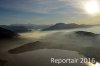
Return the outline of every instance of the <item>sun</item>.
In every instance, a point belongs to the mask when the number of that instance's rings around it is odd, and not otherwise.
[[[85,10],[87,13],[92,15],[98,13],[99,11],[99,5],[98,1],[94,0],[92,0],[87,2],[86,2],[85,6]]]

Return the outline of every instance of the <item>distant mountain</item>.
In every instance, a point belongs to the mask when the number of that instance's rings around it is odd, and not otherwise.
[[[32,31],[31,27],[27,27],[22,25],[1,25],[0,27],[13,31],[19,33],[24,32],[28,32]]]
[[[80,25],[72,23],[70,24],[60,23],[58,23],[54,25],[47,28],[43,29],[43,31],[56,30],[68,29],[72,29],[77,28],[88,27],[85,25]]]
[[[18,34],[10,30],[6,29],[0,27],[0,39],[5,38],[13,38],[18,36]]]
[[[42,25],[32,24],[12,24],[8,26],[16,26],[14,27],[18,26],[16,27],[21,26],[26,27],[28,29],[35,29],[35,30],[39,29],[43,29],[49,27],[49,25],[45,25],[41,24]]]
[[[26,32],[30,32],[34,30],[38,30],[39,28],[39,30],[49,27],[49,25],[41,25],[29,24],[13,24],[9,25],[0,25],[0,27],[2,27],[9,30],[19,33]]]

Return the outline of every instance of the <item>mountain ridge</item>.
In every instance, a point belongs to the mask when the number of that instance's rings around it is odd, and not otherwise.
[[[88,27],[88,25],[84,25],[83,23],[83,25],[79,25],[74,23],[67,24],[63,23],[56,23],[56,24],[42,30],[43,31],[44,31],[57,30],[68,29],[72,29],[79,28]]]

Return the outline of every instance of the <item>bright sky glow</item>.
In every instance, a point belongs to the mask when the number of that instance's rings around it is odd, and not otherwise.
[[[100,63],[97,62],[96,64],[88,63],[88,66],[100,66]]]
[[[85,5],[85,9],[88,14],[93,15],[97,14],[99,11],[99,6],[98,1],[88,1]]]

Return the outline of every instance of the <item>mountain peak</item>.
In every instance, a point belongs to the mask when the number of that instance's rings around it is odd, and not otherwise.
[[[76,28],[85,27],[83,25],[79,25],[74,23],[67,24],[63,23],[56,23],[56,24],[49,27],[45,29],[42,30],[44,31],[55,30],[59,30],[68,29],[72,29]]]

